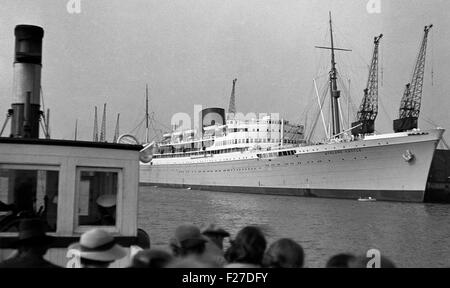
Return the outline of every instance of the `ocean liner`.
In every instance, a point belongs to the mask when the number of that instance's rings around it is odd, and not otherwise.
[[[411,83],[407,85],[401,103],[399,119],[394,121],[394,133],[376,135],[374,125],[378,110],[378,45],[383,35],[374,38],[375,45],[367,85],[357,116],[357,121],[351,124],[351,128],[343,131],[340,121],[340,109],[335,52],[346,49],[335,48],[333,38],[333,28],[330,16],[331,47],[318,47],[331,50],[331,69],[329,75],[329,87],[331,118],[330,130],[327,140],[319,143],[313,143],[307,139],[304,126],[293,124],[272,114],[245,120],[235,116],[234,93],[235,79],[228,114],[221,108],[208,108],[200,112],[199,129],[189,130],[176,130],[164,135],[160,142],[147,144],[141,152],[140,184],[164,187],[175,187],[216,191],[353,199],[367,198],[388,201],[423,202],[431,163],[437,146],[444,132],[441,128],[424,131],[417,128],[423,84],[427,37],[432,25],[426,27]]]

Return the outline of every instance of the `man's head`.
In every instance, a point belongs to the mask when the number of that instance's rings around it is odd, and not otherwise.
[[[46,225],[41,219],[37,218],[22,219],[19,224],[19,233],[18,240],[14,244],[18,249],[21,252],[31,251],[36,254],[43,255],[47,252],[49,246],[54,239],[53,237],[46,235]]]
[[[302,268],[304,264],[304,251],[302,247],[297,243],[291,239],[284,238],[286,239],[281,239],[271,244],[264,256],[264,266],[268,267],[277,268]]]
[[[202,234],[208,238],[214,243],[221,249],[223,249],[223,242],[224,238],[229,237],[230,235],[227,231],[213,224],[211,224],[203,230]]]
[[[179,226],[175,231],[174,236],[170,242],[170,246],[175,256],[186,256],[194,254],[195,255],[199,255],[203,253],[205,249],[205,243],[207,242],[207,238],[203,236],[200,232],[200,230],[197,226],[188,224]]]
[[[355,256],[354,256],[350,254],[342,253],[331,257],[328,261],[326,265],[326,268],[349,268],[349,263],[355,259]]]
[[[106,194],[98,197],[96,201],[97,207],[101,215],[103,225],[115,225],[116,211],[116,200],[117,196],[115,195],[110,194]]]
[[[244,263],[256,265],[261,265],[267,245],[267,241],[263,232],[259,227],[253,226],[246,226],[238,232],[234,240],[230,241],[231,245],[225,253],[225,257],[228,262],[233,263]]]

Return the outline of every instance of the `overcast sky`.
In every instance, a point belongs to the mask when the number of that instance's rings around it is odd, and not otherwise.
[[[244,113],[255,112],[278,112],[290,121],[304,121],[304,109],[315,99],[312,81],[329,62],[328,52],[316,50],[314,45],[327,45],[328,11],[332,11],[336,29],[336,43],[354,51],[338,53],[338,69],[352,81],[352,100],[359,105],[367,78],[367,66],[371,56],[374,36],[383,33],[380,65],[383,69],[383,85],[380,92],[380,113],[377,120],[377,131],[392,132],[392,119],[397,118],[398,108],[405,84],[410,80],[424,26],[431,23],[435,25],[430,35],[421,122],[421,128],[430,128],[429,120],[449,130],[450,122],[448,111],[450,106],[448,72],[450,68],[450,19],[445,13],[450,10],[450,0],[381,0],[381,13],[369,14],[366,8],[368,0],[130,0],[81,0],[81,13],[69,14],[66,8],[67,0],[1,0],[0,13],[0,106],[5,115],[11,103],[14,41],[14,27],[19,24],[32,24],[42,26],[45,30],[43,56],[42,84],[46,107],[51,109],[52,138],[73,139],[75,120],[79,122],[79,139],[92,140],[93,108],[108,103],[107,139],[112,140],[117,112],[121,114],[121,134],[131,131],[144,117],[145,83],[149,84],[150,104],[157,120],[169,127],[172,114],[179,112],[193,113],[194,104],[227,108],[233,78],[238,78],[236,94],[238,110]],[[432,86],[431,69],[434,73]]]

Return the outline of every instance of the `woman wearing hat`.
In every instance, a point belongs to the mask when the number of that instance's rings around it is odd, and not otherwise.
[[[80,262],[82,268],[107,268],[115,261],[124,258],[127,254],[126,249],[116,243],[114,237],[107,232],[101,229],[95,228],[84,233],[80,238],[80,242],[70,245],[68,249],[76,251],[75,255],[79,256]]]

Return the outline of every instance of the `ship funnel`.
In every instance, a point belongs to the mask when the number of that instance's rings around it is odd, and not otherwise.
[[[12,108],[9,113],[12,117],[11,130],[11,137],[24,138],[39,138],[39,124],[41,113],[40,106],[41,70],[42,64],[42,40],[44,35],[44,31],[41,27],[29,25],[17,25],[15,28],[15,55],[13,68],[14,72],[13,81],[13,97]]]

